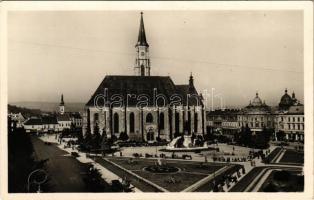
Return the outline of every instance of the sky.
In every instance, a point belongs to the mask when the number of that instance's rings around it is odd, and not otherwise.
[[[304,89],[303,82],[303,15],[301,11],[228,11],[209,10],[205,11],[144,11],[144,21],[147,40],[150,46],[151,70],[151,75],[170,76],[175,84],[187,84],[192,71],[195,85],[198,91],[202,93],[214,91],[216,103],[220,102],[220,96],[225,107],[240,107],[245,106],[254,98],[257,91],[261,99],[271,106],[277,105],[286,87],[291,95],[294,90],[298,99],[303,102]],[[10,11],[8,17],[8,102],[35,101],[58,102],[62,92],[66,102],[87,102],[93,93],[106,75],[133,75],[133,69],[135,61],[135,45],[137,40],[140,18],[140,11]]]

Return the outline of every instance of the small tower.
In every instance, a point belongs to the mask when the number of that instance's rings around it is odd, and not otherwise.
[[[64,114],[65,110],[64,102],[63,97],[63,93],[61,96],[61,101],[59,105],[59,112],[62,116]]]
[[[141,12],[140,26],[139,29],[138,40],[135,46],[136,50],[136,57],[134,70],[136,76],[150,76],[150,65],[149,50],[149,46],[146,40],[146,36],[145,31],[143,19],[143,12]]]
[[[189,78],[189,88],[190,92],[193,90],[194,86],[194,79],[192,73],[192,71]]]

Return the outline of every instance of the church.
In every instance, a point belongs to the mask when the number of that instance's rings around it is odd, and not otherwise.
[[[119,137],[121,133],[127,133],[129,140],[152,143],[159,140],[165,140],[169,141],[180,135],[189,135],[193,134],[198,135],[203,135],[205,123],[204,114],[204,107],[202,95],[198,93],[194,85],[194,81],[192,72],[187,80],[188,84],[182,85],[176,85],[169,76],[155,76],[151,74],[151,64],[149,54],[149,45],[147,41],[144,25],[143,14],[141,12],[139,30],[137,42],[135,46],[136,54],[134,70],[134,75],[107,75],[100,84],[85,106],[85,113],[83,117],[83,134],[89,133],[93,134],[96,132],[101,134],[105,134],[109,138],[113,136]]]

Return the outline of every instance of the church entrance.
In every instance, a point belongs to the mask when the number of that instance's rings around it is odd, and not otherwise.
[[[154,132],[150,130],[149,130],[147,134],[147,142],[153,142],[154,140]]]

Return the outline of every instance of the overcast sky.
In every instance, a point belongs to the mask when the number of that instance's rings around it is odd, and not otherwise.
[[[201,92],[205,89],[215,88],[215,93],[223,96],[226,106],[246,106],[258,90],[261,98],[269,105],[277,105],[286,87],[289,93],[295,91],[297,98],[303,102],[303,16],[301,11],[173,11],[144,11],[144,20],[147,39],[150,46],[151,66],[151,75],[170,76],[176,84],[187,84],[190,72],[193,72],[196,88]],[[39,101],[58,102],[62,92],[66,102],[87,102],[102,80],[107,75],[133,75],[133,70],[135,59],[135,46],[139,27],[140,11],[42,11],[25,12],[9,12],[8,21],[8,80],[9,102],[24,101]]]

